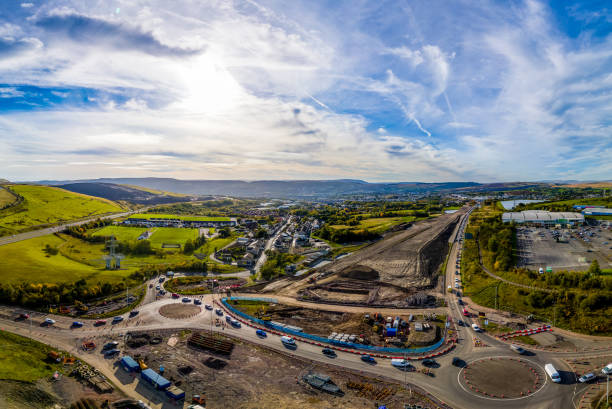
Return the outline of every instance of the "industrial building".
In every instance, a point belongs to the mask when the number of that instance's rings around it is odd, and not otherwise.
[[[588,207],[590,208],[586,208],[582,211],[583,215],[592,216],[612,216],[612,209],[600,207]]]
[[[551,212],[539,210],[527,210],[529,211],[503,213],[502,220],[505,223],[513,221],[520,224],[530,224],[544,226],[569,225],[579,225],[584,223],[584,215],[580,213],[570,212]]]

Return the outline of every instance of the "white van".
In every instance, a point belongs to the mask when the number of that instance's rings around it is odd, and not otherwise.
[[[411,364],[407,360],[399,358],[395,358],[391,359],[391,365],[395,367],[402,368],[407,368],[411,366]]]
[[[612,363],[610,363],[603,368],[601,372],[605,375],[612,375]]]
[[[281,342],[286,345],[292,346],[295,345],[295,341],[293,338],[286,336],[282,336],[281,338]]]
[[[476,324],[474,323],[471,325],[473,330],[476,332],[481,332],[481,330],[479,326]]]
[[[553,365],[554,364],[549,363],[544,366],[546,373],[548,374],[552,381],[556,383],[560,383],[561,382],[561,378],[558,372]]]

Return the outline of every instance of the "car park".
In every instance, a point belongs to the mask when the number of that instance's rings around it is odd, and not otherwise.
[[[256,335],[261,338],[265,338],[267,337],[267,333],[264,331],[260,329],[259,329],[257,330],[256,331]]]
[[[594,373],[587,373],[580,377],[579,377],[578,381],[582,383],[587,383],[592,381],[596,379],[596,377]]]
[[[335,351],[333,349],[329,348],[324,348],[322,351],[323,354],[329,357],[336,357],[337,355]]]
[[[362,355],[361,358],[362,361],[367,363],[370,364],[376,364],[376,360],[370,355]]]

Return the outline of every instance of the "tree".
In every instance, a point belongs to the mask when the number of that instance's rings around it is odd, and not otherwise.
[[[183,253],[186,254],[192,254],[195,249],[193,243],[191,239],[188,239],[185,243],[183,249]]]
[[[602,272],[598,262],[597,259],[594,259],[591,264],[588,270],[588,273],[594,275],[601,275],[601,271]]]
[[[231,232],[229,228],[227,227],[225,227],[219,230],[219,237],[224,238],[226,238],[230,236],[231,234]]]

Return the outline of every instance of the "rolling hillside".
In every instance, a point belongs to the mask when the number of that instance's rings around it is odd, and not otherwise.
[[[23,201],[19,204],[0,211],[0,236],[15,234],[20,232],[50,225],[92,216],[118,212],[122,211],[121,207],[112,201],[101,198],[78,194],[54,187],[31,185],[10,185],[9,188],[15,193],[23,197]]]
[[[150,189],[137,186],[132,186],[109,183],[70,183],[57,186],[63,189],[78,193],[100,197],[115,201],[126,201],[139,204],[148,204],[152,205],[182,202],[191,200],[191,197],[183,195]]]

